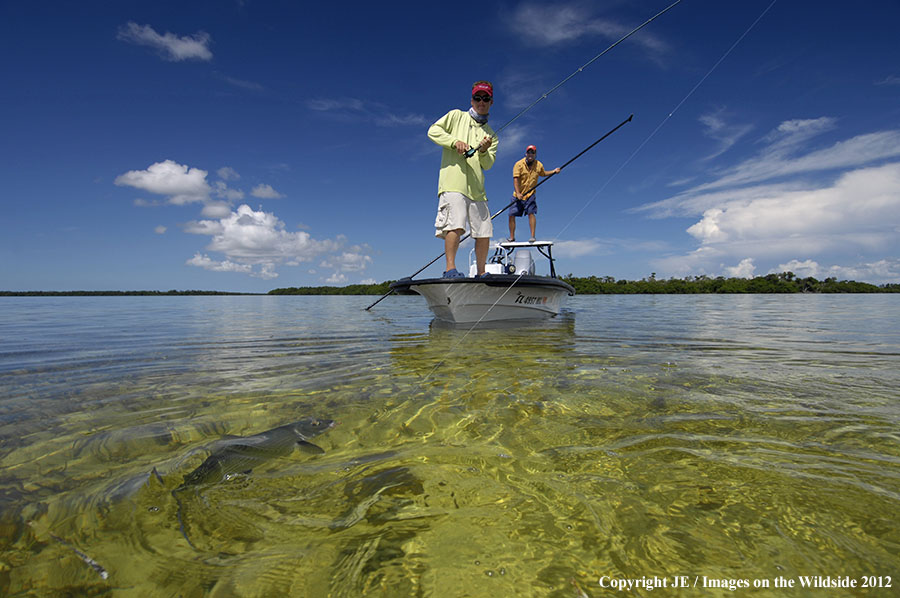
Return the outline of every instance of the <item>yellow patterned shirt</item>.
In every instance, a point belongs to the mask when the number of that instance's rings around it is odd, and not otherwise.
[[[549,176],[541,162],[537,160],[533,161],[533,165],[530,169],[527,164],[526,158],[523,158],[515,163],[513,170],[513,178],[519,177],[519,188],[525,195],[519,199],[526,199],[534,194],[534,189],[538,182],[539,176]]]

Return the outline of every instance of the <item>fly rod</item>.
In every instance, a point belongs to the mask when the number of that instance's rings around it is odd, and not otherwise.
[[[543,94],[536,100],[499,128],[495,133],[496,136],[503,130],[547,97],[601,57],[610,51],[615,47],[665,13],[679,4],[682,0],[674,0],[676,1],[654,15],[609,46],[556,85],[548,91]],[[473,156],[477,150],[476,148],[471,148],[465,152],[465,156],[468,158]]]
[[[560,172],[566,167],[626,124],[632,121],[634,114],[631,115],[579,153],[559,167]],[[442,253],[429,262],[407,278],[413,278],[444,256],[446,252]],[[522,193],[523,196],[527,195],[559,173],[554,173],[545,178],[526,191]],[[377,300],[364,309],[369,310],[395,291],[391,289]],[[516,201],[515,199],[491,216],[491,221],[512,206]],[[460,238],[460,243],[470,237],[472,233],[467,233]]]

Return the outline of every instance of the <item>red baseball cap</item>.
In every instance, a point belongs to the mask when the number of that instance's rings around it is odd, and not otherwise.
[[[473,85],[472,94],[474,95],[478,92],[483,92],[492,97],[493,93],[492,84],[484,82],[480,82]]]
[[[530,145],[526,147],[526,153],[529,151],[534,151],[536,154],[537,150],[537,149],[535,145]]]

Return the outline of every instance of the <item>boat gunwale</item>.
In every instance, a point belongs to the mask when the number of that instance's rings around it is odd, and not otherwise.
[[[512,274],[492,274],[483,278],[460,277],[450,278],[401,279],[390,284],[390,288],[394,290],[409,290],[414,286],[441,284],[481,284],[491,287],[502,287],[515,286],[520,288],[535,287],[553,287],[565,289],[570,297],[575,295],[575,289],[567,283],[557,278],[524,274],[520,275]]]

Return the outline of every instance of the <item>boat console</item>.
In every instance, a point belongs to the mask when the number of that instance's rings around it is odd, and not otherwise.
[[[516,242],[504,241],[491,244],[487,261],[485,271],[493,275],[507,274],[526,275],[535,275],[535,262],[530,248],[536,248],[540,254],[549,259],[550,265],[550,277],[556,277],[552,252],[553,241]],[[477,266],[475,262],[474,247],[469,253],[469,277],[475,277],[477,273]]]

